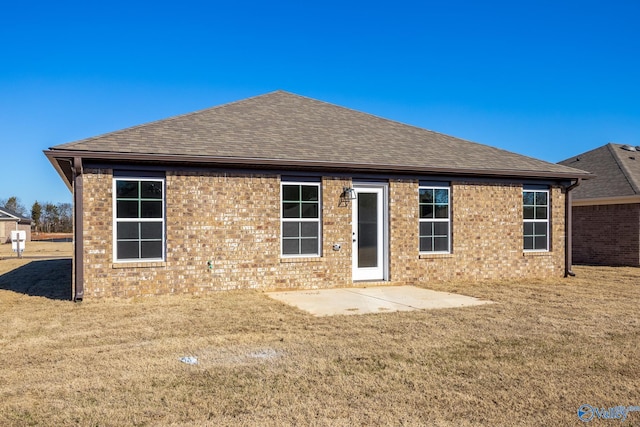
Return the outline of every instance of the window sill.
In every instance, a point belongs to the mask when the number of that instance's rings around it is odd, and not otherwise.
[[[527,251],[523,252],[523,257],[545,257],[552,256],[554,252],[548,251]]]
[[[453,258],[455,254],[451,253],[423,253],[419,254],[419,259],[430,259],[449,258]]]
[[[295,263],[314,262],[323,262],[325,258],[319,257],[292,257],[288,258],[280,258],[280,263]]]
[[[136,268],[149,268],[166,267],[167,263],[164,261],[153,261],[147,262],[142,261],[138,262],[126,262],[112,263],[112,269]]]

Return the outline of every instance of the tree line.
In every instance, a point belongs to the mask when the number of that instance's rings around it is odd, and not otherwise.
[[[40,203],[36,200],[33,204],[30,213],[22,203],[19,198],[13,196],[6,199],[0,199],[0,205],[13,211],[23,217],[32,219],[34,225],[32,227],[35,232],[44,232],[48,233],[61,232],[72,232],[73,222],[73,211],[71,203],[59,203],[55,204],[50,202]]]

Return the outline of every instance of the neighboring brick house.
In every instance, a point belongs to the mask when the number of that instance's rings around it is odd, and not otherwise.
[[[11,241],[11,230],[25,230],[27,241],[31,241],[31,231],[32,219],[24,217],[11,209],[4,207],[0,207],[0,243],[7,243]]]
[[[222,289],[277,289],[343,287],[361,284],[420,284],[461,280],[487,280],[530,277],[560,277],[570,272],[570,251],[565,251],[566,192],[578,179],[589,177],[588,173],[471,142],[285,92],[276,92],[51,148],[45,153],[74,194],[75,224],[74,298],[179,293],[201,294]]]
[[[595,177],[575,188],[572,203],[573,225],[572,229],[573,239],[573,260],[578,263],[602,265],[615,265],[640,266],[640,147],[610,143],[603,146],[564,160],[560,164],[579,168],[593,173]]]

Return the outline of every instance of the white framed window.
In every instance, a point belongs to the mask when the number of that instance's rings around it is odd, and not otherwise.
[[[531,189],[525,187],[523,190],[523,247],[524,251],[549,251],[549,190]]]
[[[421,253],[449,253],[451,249],[451,231],[450,208],[450,186],[446,184],[430,185],[421,183],[419,190],[419,249]]]
[[[119,262],[146,261],[164,261],[165,247],[165,182],[163,178],[114,177],[113,182],[113,221],[114,261]]]
[[[287,257],[307,257],[320,256],[321,240],[321,224],[320,220],[321,204],[320,183],[310,182],[298,182],[282,181],[281,186],[281,255]]]

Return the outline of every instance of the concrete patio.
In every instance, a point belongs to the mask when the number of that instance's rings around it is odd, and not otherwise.
[[[429,290],[413,286],[379,286],[381,287],[358,288],[348,288],[271,292],[266,293],[269,297],[298,308],[316,316],[365,314],[372,313],[463,307],[486,304],[492,302],[462,295]]]

